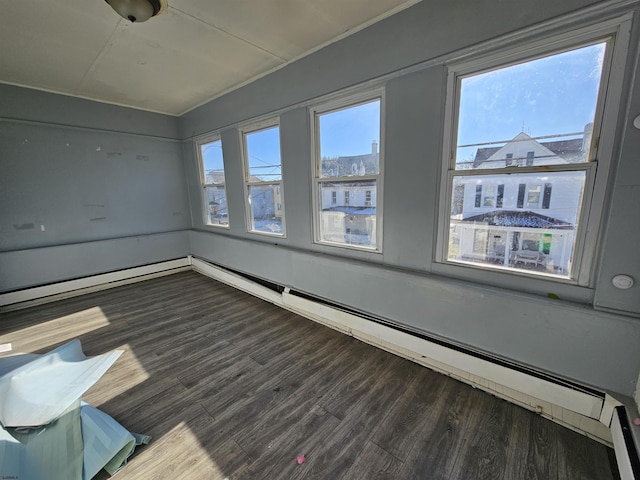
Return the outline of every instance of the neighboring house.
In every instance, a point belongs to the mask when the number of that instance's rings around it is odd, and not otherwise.
[[[575,235],[585,178],[584,172],[555,172],[547,175],[538,173],[517,173],[459,177],[455,183],[452,200],[452,222],[451,241],[455,247],[450,250],[450,256],[462,260],[494,263],[519,268],[546,271],[550,273],[567,274],[572,260]],[[505,145],[497,148],[479,148],[472,165],[472,169],[483,169],[548,165],[584,162],[589,143],[591,125],[587,125],[582,138],[550,142],[538,141],[525,133],[520,133]]]
[[[283,215],[281,185],[250,185],[250,203],[252,223],[252,230],[279,234],[283,232],[282,219]],[[251,180],[261,181],[257,177],[252,177]]]
[[[272,185],[253,185],[251,188],[251,206],[253,214],[253,218],[257,220],[262,220],[273,219],[282,217],[282,209],[281,190],[280,186],[275,187]]]
[[[209,220],[211,224],[215,224],[228,225],[228,213],[226,196],[226,192],[224,186],[225,179],[223,174],[217,172],[219,171],[208,171],[205,175],[205,183],[212,185],[219,185],[223,187],[219,188],[207,188],[206,190],[207,202],[209,206]]]
[[[344,156],[322,160],[323,177],[355,177],[353,182],[324,182],[321,191],[322,214],[321,219],[323,223],[322,230],[326,240],[349,244],[370,245],[375,242],[377,193],[375,181],[360,180],[356,178],[379,173],[379,154],[377,150],[378,144],[374,141],[372,145],[372,152],[367,154],[351,156]]]
[[[271,185],[257,185],[251,187],[251,202],[253,213],[253,218],[258,221],[265,220],[278,220],[281,225],[282,211],[282,195],[280,186],[274,187]],[[207,199],[209,207],[210,222],[213,224],[228,224],[228,212],[225,188],[207,190]],[[224,175],[216,172],[208,172],[206,175],[206,182],[210,184],[223,185],[225,181]],[[252,176],[251,181],[261,181],[261,179]]]

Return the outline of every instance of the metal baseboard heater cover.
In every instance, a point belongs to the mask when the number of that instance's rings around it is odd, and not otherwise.
[[[612,445],[609,427],[614,407],[621,404],[609,395],[548,374],[523,367],[435,339],[421,337],[414,332],[403,330],[401,326],[389,325],[385,320],[363,315],[359,312],[348,311],[343,307],[284,288],[257,282],[248,275],[223,268],[197,258],[192,258],[192,266],[195,271],[228,284],[246,292],[383,349],[450,376],[518,404],[608,445]]]
[[[585,434],[608,445],[614,445],[609,428],[615,408],[622,404],[608,394],[481,352],[415,331],[401,325],[318,298],[239,272],[233,271],[194,257],[189,256],[181,259],[63,282],[0,295],[0,311],[24,307],[187,270],[192,270],[232,286],[274,304],[432,369],[445,374],[536,412],[556,422]]]
[[[631,431],[631,426],[624,406],[619,406],[615,408],[611,424],[611,429],[615,454],[617,462],[621,480],[640,480],[640,459],[638,455],[638,448],[635,443]]]

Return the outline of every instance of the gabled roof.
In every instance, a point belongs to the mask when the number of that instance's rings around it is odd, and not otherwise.
[[[481,163],[486,160],[503,147],[488,147],[486,148],[479,148],[476,153],[473,164],[474,168]]]
[[[504,146],[497,147],[478,148],[473,163],[473,168],[477,168],[481,164],[506,147],[513,142],[529,141],[534,142],[549,150],[554,154],[570,162],[575,158],[582,158],[583,138],[578,138],[567,140],[544,142],[538,142],[533,138],[522,132]]]
[[[501,211],[494,211],[465,218],[461,221],[465,223],[484,224],[493,226],[512,227],[549,228],[571,229],[575,226],[567,222],[533,212],[529,211],[521,211],[503,210]]]

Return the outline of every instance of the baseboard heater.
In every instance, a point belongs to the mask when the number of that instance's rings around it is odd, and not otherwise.
[[[615,408],[611,424],[611,430],[616,458],[621,480],[640,480],[640,459],[638,455],[638,449],[634,441],[628,416],[627,411],[624,406],[619,406]]]
[[[57,282],[4,293],[0,294],[0,312],[16,310],[67,298],[128,284],[175,273],[191,269],[188,256],[176,259],[125,269]]]
[[[384,319],[350,309],[304,293],[257,279],[243,273],[229,270],[194,257],[190,261],[195,271],[215,279],[373,345],[447,375],[538,413],[554,421],[604,443],[609,446],[613,445],[610,427],[615,408],[622,404],[608,394],[502,359],[414,331]]]
[[[504,359],[413,330],[397,323],[362,312],[240,272],[230,270],[194,257],[189,257],[0,294],[0,312],[22,308],[188,270],[192,270],[232,286],[267,301],[383,349],[534,411],[556,422],[575,430],[615,448],[621,472],[626,472],[622,479],[640,479],[638,455],[633,438],[629,438],[629,421],[619,413],[625,411],[623,404],[610,395]]]
[[[193,270],[373,345],[447,375],[536,412],[550,419],[609,445],[614,445],[611,426],[616,417],[614,413],[621,403],[610,395],[546,373],[418,331],[382,318],[341,305],[258,278],[218,266],[197,258],[189,257],[17,291],[0,294],[0,312],[17,309],[187,270]]]

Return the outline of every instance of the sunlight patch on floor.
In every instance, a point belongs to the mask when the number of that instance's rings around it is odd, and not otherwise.
[[[97,407],[115,398],[138,385],[148,380],[150,375],[140,361],[129,344],[124,344],[113,349],[124,350],[124,352],[116,362],[94,386],[84,395],[83,400],[92,405]]]
[[[198,478],[214,480],[226,480],[227,476],[210,457],[210,453],[203,447],[198,434],[193,432],[188,422],[182,421],[158,438],[153,438],[150,444],[140,449],[140,451],[118,475],[120,479],[131,479],[148,478],[184,478],[185,472],[189,472],[189,478]],[[162,458],[163,462],[158,462],[158,458]]]
[[[98,329],[106,327],[111,323],[100,307],[96,306],[91,308],[76,312],[72,314],[37,323],[28,327],[2,335],[2,343],[12,343],[13,353],[34,352],[40,350],[50,350],[53,345],[58,345]]]

